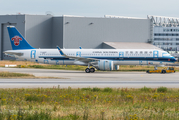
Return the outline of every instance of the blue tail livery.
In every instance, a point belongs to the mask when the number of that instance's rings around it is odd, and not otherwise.
[[[14,26],[9,26],[7,27],[9,34],[11,45],[13,50],[28,49],[34,49],[24,38]]]

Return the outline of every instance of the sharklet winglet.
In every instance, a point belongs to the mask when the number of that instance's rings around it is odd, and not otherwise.
[[[61,50],[59,46],[57,46],[58,49],[60,54],[64,56],[65,56],[65,55],[62,50]]]

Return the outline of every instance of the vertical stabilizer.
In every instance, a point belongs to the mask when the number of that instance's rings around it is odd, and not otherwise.
[[[7,27],[9,34],[11,45],[13,50],[28,49],[34,49],[24,38],[14,26],[9,26]]]

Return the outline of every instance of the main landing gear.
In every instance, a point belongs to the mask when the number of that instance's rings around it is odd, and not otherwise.
[[[95,68],[86,68],[85,71],[87,73],[91,73],[89,72],[94,73],[95,72]]]
[[[88,68],[85,69],[86,74],[87,73],[91,73],[89,72],[94,73],[95,72],[95,68],[90,68],[90,63],[88,63]]]

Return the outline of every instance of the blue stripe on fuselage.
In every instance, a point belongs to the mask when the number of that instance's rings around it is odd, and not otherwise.
[[[139,60],[152,61],[156,61],[171,62],[175,62],[176,60],[175,59],[170,57],[171,58],[163,57],[154,58],[152,57],[125,57],[121,58],[113,57],[85,57],[83,58],[87,58],[102,59],[108,60],[119,61],[134,61]],[[54,60],[71,60],[71,59],[63,57],[64,56],[61,57],[57,56],[59,57],[53,56],[39,56],[39,58],[49,59]]]

